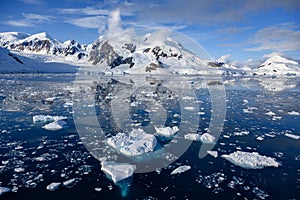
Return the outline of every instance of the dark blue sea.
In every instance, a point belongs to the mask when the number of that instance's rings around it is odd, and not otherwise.
[[[136,79],[129,77],[104,77],[100,75],[98,80],[94,81],[87,88],[85,82],[74,87],[74,82],[78,77],[74,74],[0,74],[0,188],[7,188],[11,191],[0,193],[0,199],[24,200],[83,199],[198,199],[300,199],[300,139],[287,138],[286,134],[300,135],[300,79],[296,77],[224,77],[220,80],[212,81],[198,77],[169,77],[169,79],[149,76]],[[222,122],[222,128],[216,142],[211,148],[219,154],[217,158],[208,155],[200,159],[198,155],[203,143],[196,141],[191,142],[185,151],[168,165],[142,173],[136,173],[130,178],[116,185],[102,170],[100,162],[101,153],[105,156],[110,152],[117,153],[107,147],[103,150],[101,144],[97,150],[100,155],[87,148],[86,137],[82,136],[73,117],[82,116],[80,112],[90,108],[95,114],[102,132],[95,131],[92,121],[82,121],[81,128],[92,135],[103,134],[105,138],[113,135],[121,129],[132,124],[120,124],[116,122],[119,109],[128,109],[135,127],[149,126],[153,117],[162,126],[178,126],[180,130],[182,124],[188,124],[186,130],[188,134],[191,121],[197,121],[197,133],[205,133],[209,128],[213,113],[218,112],[220,100],[224,109],[219,114],[219,118],[225,117]],[[273,158],[280,163],[279,167],[268,167],[261,169],[246,169],[235,165],[220,156],[224,154],[229,154],[238,150],[248,152],[255,152]],[[67,124],[63,129],[55,131],[45,130],[42,123],[34,123],[32,118],[37,115],[65,116]],[[161,149],[166,145],[181,145],[180,138],[158,138]],[[182,165],[188,165],[192,168],[183,174],[169,175],[173,170]],[[193,92],[183,100],[193,100],[191,109],[188,103],[179,101],[179,96],[186,93]],[[54,182],[62,183],[56,191],[46,190],[47,186]],[[136,161],[139,167],[146,167],[156,155],[147,159],[146,165],[142,160]],[[158,110],[166,110],[164,116],[150,112],[153,105]],[[184,110],[194,113],[193,119],[183,115]],[[85,108],[76,110],[65,102],[74,102],[74,106]],[[149,88],[138,89],[140,83],[149,84]],[[134,101],[145,101],[150,100],[128,108]],[[74,99],[74,93],[80,93],[82,100]],[[111,107],[112,102],[116,104],[124,101],[124,105]],[[188,91],[184,91],[185,83],[192,88]],[[52,101],[44,100],[50,97],[58,97]],[[134,93],[125,98],[120,95]],[[92,96],[83,92],[92,91]],[[221,86],[224,93],[218,93]],[[99,143],[93,142],[93,149]],[[70,179],[70,184],[62,184]],[[166,120],[159,121],[160,116]],[[168,154],[162,154],[163,159]],[[138,86],[131,90],[134,85]]]

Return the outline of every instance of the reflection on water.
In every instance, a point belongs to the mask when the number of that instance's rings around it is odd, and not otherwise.
[[[75,76],[70,74],[0,74],[0,150],[1,160],[0,167],[1,187],[8,187],[11,191],[0,196],[5,199],[49,199],[65,197],[71,199],[100,199],[104,198],[119,199],[124,196],[129,199],[185,199],[240,199],[261,199],[265,198],[276,199],[298,199],[300,186],[300,161],[299,140],[287,137],[286,133],[300,135],[299,79],[297,77],[283,78],[235,77],[222,80],[204,77],[133,77],[129,76],[117,77],[96,76],[87,80],[83,78],[74,84]],[[180,131],[173,138],[157,137],[160,146],[157,152],[137,158],[129,158],[121,155],[105,143],[105,139],[121,131],[126,132],[137,127],[142,127],[149,133],[154,133],[153,126],[178,126]],[[219,156],[232,153],[237,150],[255,152],[275,158],[281,165],[277,168],[267,168],[259,170],[244,169],[234,165]],[[128,181],[116,187],[100,169],[100,157],[106,157],[110,160],[131,162],[136,165],[142,173],[137,173]],[[216,143],[210,147],[220,155],[216,158],[208,155],[200,159],[199,154],[204,145],[200,142],[185,141],[183,135],[194,132],[199,133],[212,132],[220,128],[212,123],[215,116],[221,116],[220,108],[226,105],[226,116],[223,129]],[[39,114],[66,116],[68,126],[61,130],[52,132],[43,129],[41,124],[33,124],[32,117]],[[192,166],[190,171],[178,175],[169,175],[173,170],[182,165]],[[215,105],[223,97],[220,83],[224,83],[226,95],[225,104]],[[50,192],[45,187],[54,182],[62,183],[57,190]],[[73,108],[64,103],[72,101],[72,95],[75,95]],[[60,97],[52,102],[44,101],[50,97]]]

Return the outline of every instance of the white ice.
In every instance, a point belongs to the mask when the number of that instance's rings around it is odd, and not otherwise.
[[[129,177],[133,175],[134,171],[136,170],[136,166],[134,165],[129,164],[125,163],[121,163],[109,162],[104,161],[100,163],[102,164],[101,170],[110,176],[112,180],[116,183]]]
[[[171,175],[180,174],[185,172],[191,169],[191,166],[187,165],[182,165],[184,166],[180,166],[172,171],[171,174]]]
[[[286,133],[285,136],[286,136],[293,139],[298,140],[300,139],[300,136],[299,135],[295,135],[290,133]]]
[[[107,139],[107,144],[119,151],[123,154],[127,156],[134,156],[141,155],[145,153],[153,151],[156,145],[157,141],[154,135],[145,133],[142,129],[133,129],[132,131],[127,134],[125,133],[119,133],[116,135]]]
[[[205,133],[201,135],[200,138],[200,139],[202,143],[210,144],[215,142],[215,137],[212,135],[208,133]]]
[[[174,136],[178,131],[179,130],[177,126],[173,126],[175,127],[170,128],[172,127],[155,127],[155,129],[157,133],[158,134],[163,136],[170,137]]]
[[[208,150],[207,153],[212,156],[216,158],[218,157],[218,152],[216,151],[212,151]]]
[[[54,191],[58,189],[61,184],[60,182],[54,182],[50,184],[45,188],[50,191]]]
[[[241,167],[248,169],[261,169],[265,167],[278,167],[279,165],[279,163],[273,158],[261,155],[259,153],[255,152],[247,152],[237,151],[228,155],[224,155],[220,156],[222,157],[234,164]]]
[[[47,130],[54,131],[60,130],[64,128],[64,127],[67,123],[65,121],[60,120],[56,121],[50,123],[43,126],[41,127]]]
[[[36,123],[44,123],[56,121],[61,120],[67,119],[68,118],[63,116],[59,116],[43,115],[37,115],[33,116],[33,122]]]

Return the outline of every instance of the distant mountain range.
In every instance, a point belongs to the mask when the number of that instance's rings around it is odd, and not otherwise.
[[[252,67],[243,67],[232,64],[227,64],[214,61],[204,60],[196,56],[188,50],[183,47],[179,42],[169,38],[165,38],[161,40],[156,37],[153,39],[151,34],[147,34],[139,40],[127,40],[125,42],[110,40],[106,40],[101,37],[96,40],[93,44],[80,44],[74,40],[69,40],[62,42],[52,37],[45,32],[31,35],[17,32],[0,33],[0,71],[37,71],[53,71],[75,71],[76,66],[85,66],[96,67],[107,73],[121,74],[125,73],[132,74],[144,74],[153,73],[158,74],[162,73],[181,74],[204,74],[207,68],[222,70],[224,74],[228,74],[269,75],[300,75],[300,70],[299,63],[293,60],[277,55],[273,55],[260,65]],[[127,38],[131,38],[131,32],[126,32],[122,37]]]

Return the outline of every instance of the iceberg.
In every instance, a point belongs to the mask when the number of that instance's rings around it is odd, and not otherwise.
[[[278,167],[280,164],[273,158],[261,155],[259,153],[255,152],[247,152],[237,151],[228,155],[224,155],[220,156],[222,157],[234,164],[243,168],[248,169],[262,169],[265,167]]]
[[[218,151],[212,151],[208,150],[207,153],[212,156],[216,158],[218,157]]]
[[[109,162],[104,161],[100,163],[102,164],[101,170],[110,176],[114,183],[120,182],[121,181],[127,178],[131,177],[136,169],[136,166],[134,165],[129,164],[125,163],[121,163]]]
[[[36,115],[34,116],[33,117],[33,122],[36,123],[43,123],[52,122],[60,120],[64,120],[68,118],[63,116],[59,116],[43,115]]]
[[[57,121],[55,121],[50,123],[43,126],[41,127],[47,130],[55,131],[63,129],[64,127],[67,123],[65,121],[59,120]]]
[[[210,144],[215,142],[215,137],[212,135],[208,133],[205,133],[201,135],[200,138],[201,142],[206,144]]]
[[[170,137],[176,134],[179,130],[180,129],[176,126],[172,127],[173,128],[169,127],[155,127],[155,129],[157,133],[158,134],[166,137]]]
[[[182,165],[184,166],[180,166],[172,171],[171,174],[171,175],[180,174],[185,172],[191,169],[191,166],[187,165]]]
[[[299,135],[295,135],[290,133],[286,133],[285,136],[293,139],[298,140],[300,139],[300,136]]]
[[[61,184],[60,182],[54,182],[50,184],[45,188],[50,191],[54,191],[58,189]]]
[[[145,133],[142,129],[133,129],[129,134],[123,133],[119,133],[116,135],[107,139],[107,144],[119,151],[123,154],[127,156],[136,156],[141,155],[145,153],[153,151],[156,145],[157,141],[154,135]]]

